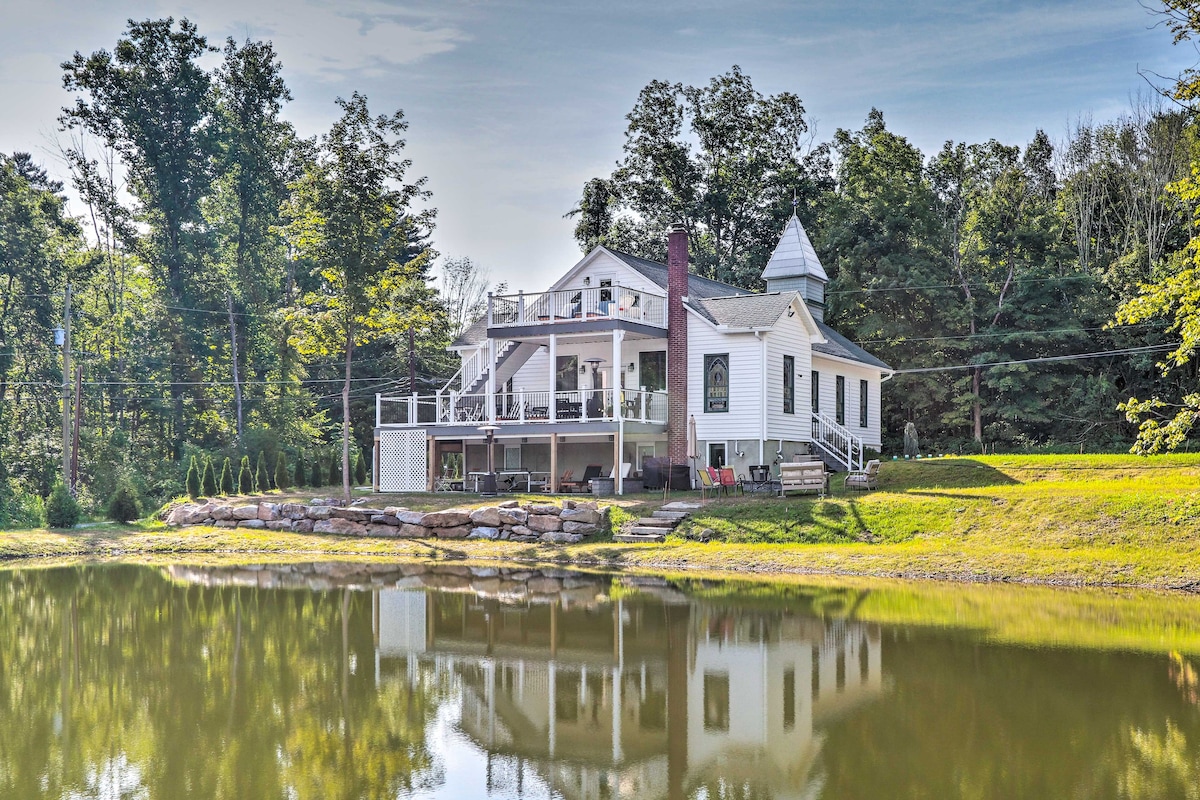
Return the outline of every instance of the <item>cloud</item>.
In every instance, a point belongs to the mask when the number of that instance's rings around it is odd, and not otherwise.
[[[403,8],[370,0],[348,0],[344,2],[265,0],[251,5],[231,0],[221,0],[196,6],[188,13],[208,33],[223,31],[238,38],[272,39],[289,73],[295,72],[323,81],[341,81],[349,74],[357,73],[369,77],[382,77],[395,67],[411,64],[454,49],[471,38],[450,14],[411,6]]]

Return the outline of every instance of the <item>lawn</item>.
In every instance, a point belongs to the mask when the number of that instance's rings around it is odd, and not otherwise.
[[[625,545],[600,540],[567,547],[467,541],[404,541],[193,528],[175,532],[154,524],[129,527],[110,526],[69,532],[35,531],[0,532],[0,557],[234,554],[250,556],[316,556],[509,560],[639,568],[918,577],[973,581],[1014,581],[1069,585],[1117,585],[1200,590],[1200,454],[1145,458],[1124,455],[1084,456],[987,456],[884,463],[877,492],[845,492],[835,476],[833,492],[827,498],[750,495],[713,499],[663,545]],[[488,503],[474,495],[372,495],[371,506],[400,505],[422,510]],[[614,521],[630,520],[662,504],[662,494],[615,499]],[[685,537],[711,529],[715,541],[703,545]],[[546,501],[545,495],[516,495],[518,500]],[[320,491],[272,498],[309,498]],[[672,493],[672,500],[697,496],[693,493]]]

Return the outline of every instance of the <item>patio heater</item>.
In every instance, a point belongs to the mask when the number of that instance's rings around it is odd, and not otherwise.
[[[481,496],[491,497],[498,495],[497,480],[494,468],[494,454],[493,447],[495,432],[500,429],[494,425],[484,425],[477,429],[484,433],[487,451],[487,473],[482,480]]]
[[[587,403],[587,411],[589,417],[599,417],[603,404],[602,394],[596,393],[603,389],[598,367],[604,362],[604,358],[592,357],[584,361],[591,366],[592,374],[592,391]]]

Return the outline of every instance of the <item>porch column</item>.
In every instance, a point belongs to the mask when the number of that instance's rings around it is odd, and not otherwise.
[[[435,437],[427,437],[428,454],[427,483],[427,491],[434,492],[436,471],[436,456],[437,450]]]
[[[556,422],[557,417],[556,410],[557,406],[556,399],[556,383],[557,369],[556,365],[557,357],[557,339],[556,334],[552,332],[549,336],[549,393],[548,418],[551,423]],[[558,491],[557,483],[555,483],[553,491]]]
[[[617,422],[618,428],[615,436],[616,466],[614,491],[616,495],[623,495],[623,472],[622,465],[624,438],[624,420],[619,418]]]
[[[486,418],[490,423],[494,424],[496,419],[495,398],[496,388],[495,378],[496,346],[496,340],[490,337],[487,342],[488,375],[486,385],[486,409],[487,411]]]
[[[372,475],[373,491],[377,494],[380,490],[379,470],[380,464],[380,438],[377,433],[373,442],[372,458],[373,464]]]
[[[619,421],[623,415],[621,389],[621,385],[623,381],[624,369],[622,357],[621,346],[624,336],[624,330],[614,329],[612,333],[612,357],[613,369],[612,390],[613,394],[612,401],[614,418]]]
[[[559,481],[558,458],[558,434],[552,432],[550,436],[550,489],[552,494],[556,494],[560,491]]]

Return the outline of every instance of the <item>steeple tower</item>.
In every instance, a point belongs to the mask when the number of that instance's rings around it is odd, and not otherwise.
[[[822,322],[825,303],[825,287],[829,280],[798,217],[794,212],[762,274],[768,292],[797,291],[801,294],[815,319]]]

